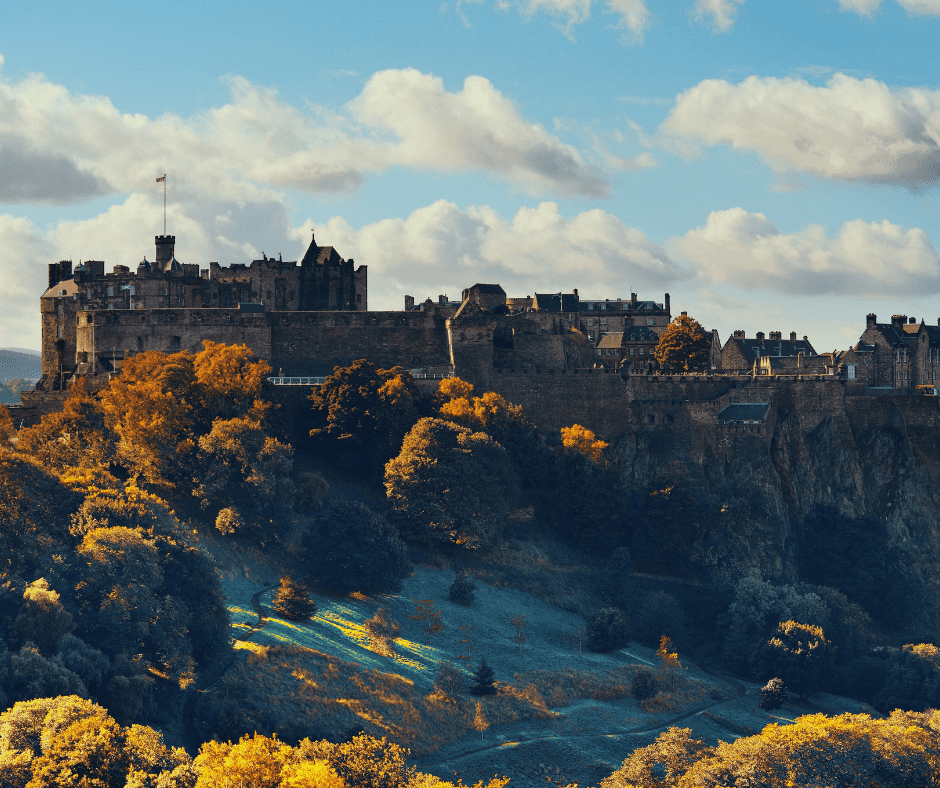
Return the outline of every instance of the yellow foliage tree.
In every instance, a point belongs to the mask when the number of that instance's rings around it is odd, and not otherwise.
[[[293,748],[278,741],[276,737],[271,738],[256,734],[252,737],[245,735],[235,744],[210,741],[203,745],[194,763],[199,776],[195,788],[241,788],[246,785],[255,788],[280,788],[282,776],[290,776],[290,767],[294,757]]]
[[[208,423],[221,416],[228,417],[250,408],[255,401],[261,397],[263,384],[272,371],[267,361],[253,358],[253,351],[246,345],[227,345],[203,340],[204,349],[195,355],[193,360],[195,379],[199,387],[199,397],[198,404],[202,411],[201,417]]]
[[[562,443],[565,450],[581,454],[596,464],[601,462],[604,450],[609,444],[596,438],[595,434],[590,430],[578,424],[561,428]]]
[[[9,409],[6,405],[0,405],[0,446],[6,447],[9,440],[16,432]]]
[[[687,372],[693,369],[705,367],[708,363],[711,340],[697,320],[683,313],[672,321],[660,338],[654,353],[656,360],[663,366],[678,367]]]

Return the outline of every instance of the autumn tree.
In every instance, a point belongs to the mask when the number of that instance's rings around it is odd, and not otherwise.
[[[646,788],[675,788],[684,784],[682,778],[696,762],[711,755],[715,751],[702,740],[693,739],[690,728],[681,729],[672,727],[657,737],[653,744],[635,750],[611,776],[601,781],[600,788],[632,788],[637,785]]]
[[[203,744],[194,762],[199,777],[196,788],[240,788],[245,785],[254,788],[280,788],[282,775],[294,759],[294,749],[272,737],[263,736],[256,733],[252,736],[244,735],[236,744],[210,741]]]
[[[481,735],[481,741],[483,741],[485,731],[489,728],[489,723],[483,710],[481,702],[477,701],[475,704],[475,712],[473,722],[474,727]]]
[[[188,481],[190,465],[196,448],[193,433],[192,410],[198,397],[192,353],[183,352],[171,354],[150,351],[136,354],[124,361],[119,375],[101,392],[100,400],[107,424],[116,436],[116,458],[132,476],[157,487],[171,488],[182,481]]]
[[[519,656],[521,659],[522,653],[522,647],[525,643],[527,639],[525,628],[525,614],[520,614],[519,616],[510,620],[511,624],[515,630],[515,633],[508,638],[519,646]]]
[[[657,656],[659,660],[658,677],[660,682],[668,689],[675,689],[675,685],[678,674],[683,668],[671,639],[665,635],[661,635],[660,642],[657,651]]]
[[[427,632],[429,639],[429,646],[431,643],[431,636],[442,631],[443,627],[440,621],[440,611],[433,608],[433,600],[420,600],[413,598],[413,602],[415,606],[415,612],[408,617],[419,622],[423,631]]]
[[[369,634],[373,649],[384,655],[391,655],[393,651],[391,642],[400,635],[401,630],[400,625],[392,616],[389,608],[385,606],[380,606],[372,617],[366,620],[364,627]]]
[[[358,788],[404,788],[410,784],[416,773],[416,769],[408,764],[410,751],[383,738],[379,739],[363,734],[353,736],[351,741],[335,744],[328,741],[311,741],[307,739],[301,741],[295,751],[298,761],[324,761],[342,778],[346,785]]]
[[[592,462],[596,464],[602,461],[603,452],[609,444],[596,438],[595,434],[590,430],[578,424],[575,424],[571,427],[561,427],[562,444],[565,450],[571,452],[579,454],[587,458]]]
[[[204,349],[196,354],[193,359],[195,379],[198,384],[195,415],[204,426],[201,431],[206,432],[216,418],[229,419],[251,410],[255,402],[261,399],[263,384],[272,371],[267,361],[253,359],[253,351],[246,345],[229,345],[203,340]]]
[[[760,708],[768,711],[772,711],[781,707],[787,699],[787,695],[783,681],[776,677],[769,680],[760,690],[761,698],[759,705]]]
[[[696,320],[683,313],[672,321],[661,336],[654,353],[657,362],[663,367],[677,367],[687,372],[696,369],[706,368],[708,364],[711,344],[711,338]]]
[[[438,670],[434,682],[434,687],[437,692],[446,697],[452,699],[458,698],[466,689],[466,680],[463,671],[452,663],[446,660],[442,660],[438,662]]]
[[[0,405],[0,447],[7,448],[10,438],[12,438],[16,431],[9,409],[6,405]]]
[[[385,483],[388,499],[397,513],[415,529],[415,536],[446,544],[450,543],[472,549],[490,541],[498,531],[515,495],[505,451],[488,436],[440,419],[423,418],[415,425],[405,438],[400,454],[386,464]]]
[[[829,677],[833,656],[831,647],[820,627],[804,624],[794,621],[786,621],[779,624],[770,639],[757,650],[754,659],[754,671],[756,676],[779,676],[790,686],[799,691],[804,699],[808,693],[818,689]]]

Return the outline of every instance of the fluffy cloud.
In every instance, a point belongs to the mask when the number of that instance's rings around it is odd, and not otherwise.
[[[355,230],[339,217],[316,229],[316,237],[327,239],[345,255],[369,264],[370,282],[376,286],[370,294],[370,308],[400,308],[402,296],[409,293],[420,300],[445,293],[453,297],[475,282],[499,282],[509,294],[521,295],[579,288],[584,296],[614,297],[628,293],[630,286],[656,289],[689,278],[688,272],[673,261],[660,246],[650,241],[642,232],[624,225],[619,219],[600,210],[590,210],[569,218],[561,215],[555,203],[542,203],[534,208],[521,208],[510,221],[488,207],[462,209],[443,199],[404,218],[386,220]]]
[[[833,179],[893,183],[913,189],[940,181],[940,92],[917,88],[891,89],[882,82],[835,74],[824,87],[813,86],[804,80],[750,77],[736,86],[723,80],[706,80],[678,96],[674,108],[661,127],[663,134],[757,151],[776,171],[795,170]]]
[[[896,0],[906,10],[909,15],[917,16],[940,15],[940,0]],[[853,12],[871,18],[880,8],[881,0],[838,0],[841,10]]]
[[[845,222],[835,238],[829,238],[823,226],[811,225],[796,233],[782,234],[762,213],[750,213],[740,208],[711,212],[705,225],[669,242],[667,248],[671,254],[696,266],[702,275],[718,283],[730,285],[739,290],[794,295],[916,296],[940,293],[940,259],[926,234],[918,228],[906,230],[887,221],[867,223],[861,220]]]
[[[583,161],[577,150],[521,116],[517,108],[484,77],[469,77],[460,91],[449,93],[439,78],[410,69],[377,72],[341,114],[314,107],[302,110],[280,100],[275,90],[261,88],[240,77],[230,78],[231,102],[188,120],[170,114],[157,118],[121,113],[107,98],[76,95],[36,74],[17,82],[0,79],[0,202],[70,202],[109,192],[134,192],[164,170],[172,172],[177,189],[230,201],[267,201],[277,198],[274,189],[290,188],[327,193],[355,190],[367,175],[394,166],[443,171],[482,171],[535,193],[551,192],[602,197],[610,190],[604,175]]]
[[[46,263],[53,262],[59,259],[55,246],[27,219],[0,213],[0,247],[5,251],[0,258],[0,279],[3,283],[0,293],[0,336],[4,336],[4,345],[40,349],[39,297],[46,289],[48,283]]]
[[[574,27],[587,21],[591,15],[593,0],[496,0],[497,7],[503,10],[516,9],[527,19],[531,19],[538,14],[545,14],[559,21],[559,26],[570,38]],[[625,32],[624,41],[632,40],[642,44],[644,33],[651,21],[651,15],[644,0],[604,0],[603,13],[616,16],[617,20],[611,27]],[[458,13],[463,17],[462,6],[480,4],[486,0],[457,0],[455,4]]]
[[[706,21],[710,20],[716,29],[723,32],[729,30],[734,24],[737,13],[744,0],[696,0],[693,10],[693,18],[699,21]]]

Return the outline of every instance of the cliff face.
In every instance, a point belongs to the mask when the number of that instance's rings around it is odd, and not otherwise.
[[[924,592],[928,609],[940,598],[936,568],[940,562],[940,404],[937,399],[887,396],[846,396],[843,388],[784,385],[760,391],[718,393],[708,399],[672,401],[672,412],[652,412],[651,399],[633,398],[634,426],[622,433],[614,444],[625,484],[638,504],[636,531],[647,541],[680,537],[694,540],[687,548],[696,574],[711,572],[731,578],[755,566],[767,577],[790,583],[807,578],[810,566],[819,564],[819,544],[844,555],[849,565],[860,560],[881,560],[879,556],[853,556],[854,545],[842,541],[863,538],[869,552],[891,554],[898,567],[887,566],[886,573],[912,573]],[[726,427],[717,424],[714,415],[730,398],[770,402],[763,425]],[[665,494],[676,500],[671,507],[660,502]]]

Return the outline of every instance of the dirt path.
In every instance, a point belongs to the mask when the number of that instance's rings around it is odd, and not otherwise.
[[[189,687],[183,710],[186,742],[185,746],[190,755],[194,756],[205,739],[198,731],[195,721],[195,707],[201,694],[206,692],[228,672],[240,656],[233,647],[224,661],[220,661],[208,672],[201,674],[195,683]],[[266,620],[260,600],[261,595],[272,589],[275,585],[271,584],[252,595],[250,602],[252,608],[258,617],[257,621],[240,640],[248,640],[265,626]]]
[[[635,736],[663,730],[673,726],[701,713],[747,695],[747,690],[742,682],[724,675],[719,675],[703,669],[706,672],[732,685],[736,691],[735,697],[716,701],[685,712],[665,721],[660,721],[642,728],[625,731],[621,729],[607,732],[599,732],[566,734],[562,736],[565,740],[594,738],[605,736]],[[469,749],[442,760],[430,761],[419,761],[417,765],[420,769],[452,763],[473,755],[497,750],[503,746],[503,741]],[[558,738],[559,734],[541,734],[527,736],[513,737],[513,742],[519,744],[530,742],[546,741]]]

